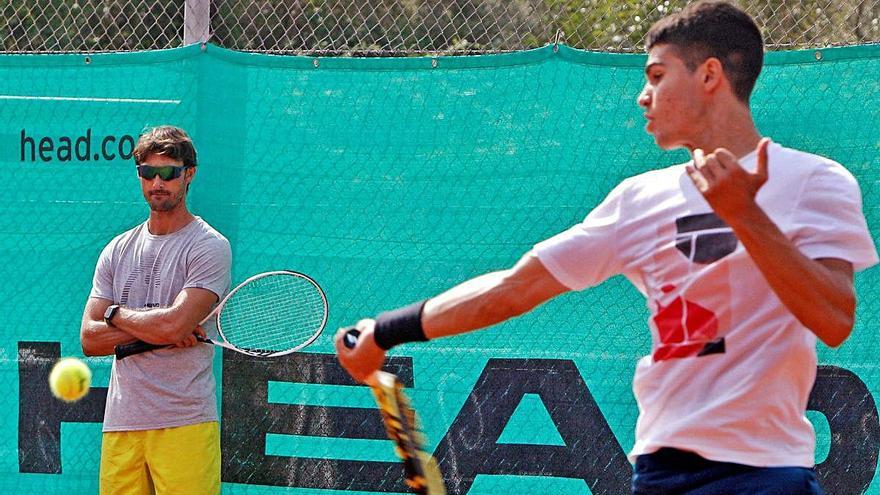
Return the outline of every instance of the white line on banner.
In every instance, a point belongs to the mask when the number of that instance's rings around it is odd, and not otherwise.
[[[12,95],[0,95],[0,100],[30,100],[53,101],[67,101],[90,102],[125,103],[143,103],[166,104],[171,104],[176,105],[181,103],[181,100],[145,99],[115,98],[72,97],[54,96],[34,96]]]

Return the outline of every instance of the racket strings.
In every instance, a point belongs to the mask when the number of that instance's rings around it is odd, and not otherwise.
[[[230,297],[222,309],[219,318],[222,337],[231,344],[242,349],[277,352],[285,351],[305,345],[322,329],[326,316],[326,302],[321,291],[313,281],[292,273],[275,273],[253,280],[238,288]]]

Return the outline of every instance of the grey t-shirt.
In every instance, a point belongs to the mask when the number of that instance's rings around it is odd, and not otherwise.
[[[150,234],[146,222],[116,237],[105,247],[98,260],[90,296],[106,299],[126,307],[138,309],[170,306],[183,288],[203,288],[213,292],[221,299],[230,288],[231,249],[228,240],[197,216],[193,221],[174,233],[163,235]],[[214,346],[201,344],[186,348],[160,349],[128,357],[122,361],[114,360],[106,402],[103,432],[167,428],[218,420],[213,369]],[[215,328],[204,328],[210,333]]]

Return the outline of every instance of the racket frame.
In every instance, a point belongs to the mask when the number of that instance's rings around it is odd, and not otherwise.
[[[244,280],[228,293],[209,315],[202,320],[199,325],[204,324],[213,317],[216,322],[217,332],[221,340],[214,340],[207,338],[198,338],[200,341],[220,346],[231,350],[258,357],[276,357],[293,353],[309,345],[319,337],[327,323],[328,315],[328,305],[325,293],[314,279],[304,274],[289,270],[277,270],[256,274]],[[227,301],[238,291],[250,282],[275,275],[290,275],[304,279],[315,287],[322,301],[323,316],[320,324],[314,333],[309,338],[292,348],[280,351],[253,349],[236,346],[229,341],[223,331],[220,317]]]
[[[372,373],[365,382],[370,387],[375,399],[389,439],[395,444],[395,452],[402,462],[405,476],[405,483],[412,492],[421,495],[446,495],[446,489],[437,463],[433,456],[424,450],[424,439],[418,417],[397,376],[391,373],[379,370]],[[354,348],[360,335],[360,331],[353,327],[348,327],[343,337],[343,345],[350,349]]]

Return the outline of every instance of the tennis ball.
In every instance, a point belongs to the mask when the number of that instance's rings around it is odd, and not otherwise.
[[[57,398],[66,402],[74,402],[82,398],[88,393],[90,386],[92,374],[87,365],[82,361],[76,358],[62,358],[53,367],[49,375],[49,383],[52,394]]]

